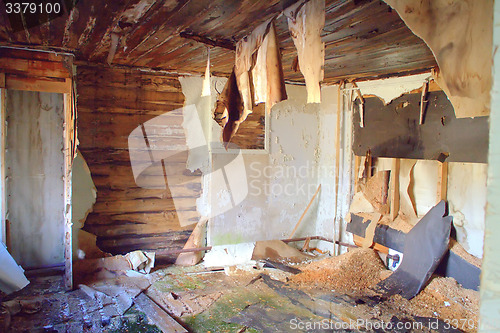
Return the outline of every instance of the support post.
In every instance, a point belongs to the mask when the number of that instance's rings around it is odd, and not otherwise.
[[[400,164],[400,158],[395,158],[392,163],[390,179],[390,194],[391,198],[390,207],[390,215],[392,220],[395,220],[398,215],[400,206],[400,188],[399,184]]]

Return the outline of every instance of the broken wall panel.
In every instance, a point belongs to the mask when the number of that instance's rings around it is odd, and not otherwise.
[[[488,117],[482,117],[458,119],[455,115],[452,105],[443,92],[430,92],[427,96],[428,101],[425,114],[424,124],[419,124],[421,93],[404,95],[394,100],[389,104],[384,106],[383,102],[376,97],[365,98],[364,108],[365,112],[365,127],[361,129],[360,124],[359,108],[355,108],[354,119],[354,138],[353,149],[356,156],[365,156],[369,150],[372,157],[386,157],[437,160],[441,153],[450,154],[446,161],[461,162],[479,162],[486,163],[488,142]]]
[[[201,186],[199,173],[186,172],[182,175],[184,196],[181,207],[177,207],[174,203],[169,189],[150,189],[141,187],[136,184],[131,165],[128,143],[129,135],[139,126],[156,117],[182,107],[184,99],[177,77],[160,73],[108,68],[96,66],[78,66],[77,73],[78,103],[79,148],[90,169],[93,181],[97,190],[97,197],[94,208],[85,221],[84,229],[97,236],[97,243],[103,251],[114,253],[124,253],[139,249],[146,250],[182,248],[194,226],[180,227],[176,208],[189,212],[194,223],[198,222],[199,217],[196,211],[196,199],[200,196]],[[186,147],[185,139],[179,137],[184,134],[182,116],[168,128],[162,130],[162,141],[167,134],[171,140],[180,146]],[[162,184],[165,188],[165,179],[162,172],[148,177],[149,185]],[[186,165],[188,152],[175,155],[175,163]],[[147,153],[143,163],[147,164],[151,162]],[[151,137],[151,145],[161,144]]]
[[[440,68],[435,75],[436,81],[449,97],[455,109],[457,118],[469,117],[486,116],[490,113],[490,93],[492,80],[491,67],[493,12],[493,0],[478,1],[474,0],[424,0],[385,0],[391,7],[395,9],[408,26],[414,33],[425,41],[432,51]]]

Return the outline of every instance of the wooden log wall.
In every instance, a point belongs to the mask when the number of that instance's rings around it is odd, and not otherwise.
[[[103,251],[115,254],[120,254],[139,249],[148,250],[182,248],[195,225],[181,227],[170,191],[163,189],[148,189],[137,186],[133,175],[128,148],[128,137],[134,129],[147,121],[183,106],[184,99],[179,81],[176,76],[128,69],[116,69],[89,65],[77,67],[78,138],[80,142],[79,149],[89,166],[97,191],[97,200],[84,225],[85,230],[97,235],[97,244]],[[176,202],[177,208],[187,211],[193,224],[198,222],[199,216],[196,210],[196,201],[201,191],[201,178],[199,173],[191,173],[186,170],[183,175],[182,199]],[[182,133],[182,118],[174,124],[171,132]],[[185,138],[172,136],[169,140],[178,144],[185,145]],[[174,155],[179,163],[186,163],[187,153]],[[156,175],[152,182],[165,183],[163,175]]]

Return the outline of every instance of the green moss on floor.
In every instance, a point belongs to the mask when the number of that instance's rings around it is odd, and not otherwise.
[[[264,307],[271,308],[279,311],[282,310],[287,312],[291,311],[299,316],[304,316],[310,318],[317,317],[306,309],[293,305],[290,300],[279,295],[270,289],[264,290],[257,288],[246,288],[240,287],[232,292],[224,295],[208,309],[202,313],[194,316],[182,318],[191,331],[196,332],[237,332],[244,327],[238,324],[228,323],[229,319],[240,314],[247,307],[254,304],[260,304]],[[246,332],[259,332],[252,328],[247,328]]]
[[[170,275],[166,275],[163,279],[154,283],[154,287],[163,292],[178,292],[192,290],[198,290],[206,288],[206,284],[200,279],[194,276],[183,275],[181,276]]]
[[[139,310],[133,305],[124,315],[119,323],[112,328],[105,331],[111,333],[120,333],[124,332],[135,333],[161,333],[162,331],[156,325],[149,323],[148,318],[146,314]]]

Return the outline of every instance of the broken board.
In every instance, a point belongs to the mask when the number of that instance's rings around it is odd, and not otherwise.
[[[486,163],[489,140],[488,137],[489,129],[488,125],[489,117],[463,118],[457,119],[452,105],[444,93],[440,92],[428,92],[424,121],[422,125],[419,124],[421,93],[406,94],[385,105],[378,97],[371,97],[365,98],[364,128],[360,127],[359,107],[355,107],[353,116],[354,136],[353,149],[356,156],[365,156],[369,150],[372,157],[383,157],[436,160],[443,153],[448,153],[447,162],[477,162]]]

